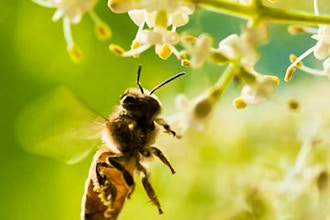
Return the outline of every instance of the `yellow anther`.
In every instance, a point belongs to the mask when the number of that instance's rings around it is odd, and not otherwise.
[[[286,74],[284,80],[285,82],[289,82],[292,78],[294,71],[295,73],[296,68],[292,66],[291,66],[287,69]]]
[[[296,56],[292,54],[291,54],[289,58],[291,63],[292,63],[296,62],[297,58],[297,56]],[[303,67],[303,63],[304,62],[301,61],[297,62],[295,66],[297,66],[299,68]]]
[[[111,36],[111,31],[108,25],[102,22],[97,25],[96,26],[95,30],[97,37],[101,40],[106,40],[110,38]]]
[[[270,75],[268,75],[264,77],[270,80],[276,84],[277,86],[280,82],[280,81],[278,77]]]
[[[304,33],[306,32],[306,28],[304,26],[300,25],[292,25],[288,27],[288,29],[289,33],[294,34]]]
[[[79,63],[82,58],[83,54],[79,47],[75,45],[74,45],[70,48],[68,48],[68,52],[71,58],[75,63]]]
[[[122,56],[125,51],[123,48],[118,45],[114,44],[110,44],[109,46],[109,50],[114,53],[120,56]]]
[[[191,66],[191,61],[190,61],[187,59],[181,59],[181,66],[183,66],[187,67]]]
[[[178,59],[182,60],[187,59],[187,58],[186,54],[182,53],[180,54]]]
[[[297,57],[297,56],[293,54],[292,53],[289,57],[291,63],[294,63],[296,61]]]
[[[142,44],[138,41],[134,40],[131,45],[131,50],[133,50],[139,48],[141,45]],[[138,58],[140,54],[138,53],[137,53],[133,54],[134,59],[135,58]]]
[[[239,97],[234,100],[233,101],[233,105],[235,109],[243,109],[247,107],[247,103],[240,97]]]
[[[196,42],[197,41],[196,37],[189,35],[183,35],[185,36],[181,36],[181,41],[185,43],[189,43],[192,44]]]
[[[159,57],[165,60],[172,54],[172,52],[169,46],[167,45],[169,44],[163,44],[159,52]]]

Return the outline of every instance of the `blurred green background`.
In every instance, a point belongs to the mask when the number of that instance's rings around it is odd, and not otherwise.
[[[151,88],[163,80],[180,71],[185,71],[189,74],[156,93],[164,105],[164,115],[174,114],[174,96],[179,93],[184,93],[191,97],[196,96],[217,80],[223,68],[207,64],[203,69],[185,69],[172,57],[167,61],[160,60],[154,53],[153,48],[137,59],[117,57],[108,51],[108,43],[113,42],[128,48],[137,28],[126,15],[113,14],[106,6],[106,1],[100,1],[96,7],[96,11],[111,28],[113,33],[111,40],[104,42],[98,41],[93,31],[93,23],[89,17],[85,15],[81,23],[72,27],[74,39],[84,53],[83,61],[78,64],[73,63],[68,56],[62,30],[62,21],[54,23],[50,20],[55,10],[43,8],[25,0],[1,1],[0,18],[0,48],[1,58],[0,65],[1,77],[0,96],[3,104],[1,108],[0,187],[0,219],[13,220],[27,219],[68,220],[79,219],[82,195],[92,155],[75,165],[69,165],[52,158],[31,154],[23,150],[15,132],[16,120],[23,108],[39,97],[57,87],[63,85],[69,88],[77,94],[90,106],[102,115],[107,116],[118,102],[120,95],[129,87],[135,87],[137,65],[142,64],[142,83],[145,88]],[[249,176],[261,173],[252,171],[255,167],[260,168],[260,159],[279,158],[287,158],[288,164],[293,162],[299,148],[299,142],[295,136],[297,131],[293,124],[274,123],[273,119],[266,123],[255,123],[255,114],[269,118],[272,112],[282,112],[283,108],[273,102],[238,112],[231,107],[231,100],[239,94],[239,90],[233,87],[228,90],[215,115],[208,130],[204,133],[190,132],[180,142],[170,137],[161,137],[160,147],[171,161],[177,172],[173,177],[165,167],[157,161],[151,163],[152,182],[165,211],[164,216],[158,216],[156,208],[151,205],[137,177],[137,187],[132,199],[127,202],[119,219],[222,219],[244,208],[237,200],[241,198],[243,187]],[[299,54],[314,44],[308,36],[294,37],[286,33],[286,26],[273,25],[271,44],[261,46],[262,57],[257,67],[259,72],[278,75],[282,81],[290,52]],[[238,19],[200,10],[193,15],[190,23],[183,29],[197,35],[203,32],[211,33],[217,41],[232,33],[240,33],[244,23]],[[287,97],[287,85],[283,85],[279,93]],[[297,89],[292,93],[299,94],[301,90]],[[320,160],[326,163],[327,157]],[[243,180],[236,180],[240,175]],[[303,79],[292,81],[298,83]],[[307,80],[315,80],[307,76]]]

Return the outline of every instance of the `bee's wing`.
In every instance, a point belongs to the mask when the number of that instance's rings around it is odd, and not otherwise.
[[[97,145],[101,143],[101,135],[104,119],[100,116],[92,111],[85,105],[69,90],[63,87],[60,87],[49,93],[25,107],[17,120],[16,127],[16,132],[19,140],[24,149],[30,152],[53,157],[66,161],[68,163],[73,163],[77,162],[86,156]]]

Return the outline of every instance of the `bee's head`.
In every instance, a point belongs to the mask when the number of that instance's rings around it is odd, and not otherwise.
[[[137,84],[140,89],[129,89],[122,95],[120,105],[126,110],[128,114],[136,118],[144,118],[148,120],[153,120],[155,116],[159,114],[161,110],[161,104],[157,97],[153,93],[164,85],[180,76],[181,76],[185,73],[182,72],[172,77],[160,84],[155,87],[150,91],[144,90],[140,82],[141,65],[139,66],[137,78]]]
[[[157,97],[155,95],[151,94],[152,95],[142,93],[137,89],[129,89],[122,95],[120,105],[130,114],[138,117],[139,116],[143,117],[144,116],[151,116],[151,117],[155,116],[159,114],[161,110],[161,104]]]

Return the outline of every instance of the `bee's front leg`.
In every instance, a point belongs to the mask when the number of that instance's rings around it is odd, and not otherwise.
[[[160,149],[159,149],[155,147],[151,147],[150,149],[144,149],[140,150],[140,153],[145,157],[149,157],[153,155],[154,155],[159,159],[167,166],[168,166],[171,171],[172,174],[174,174],[176,173],[174,169],[171,165],[167,158],[165,156]]]
[[[155,121],[156,123],[160,125],[164,128],[166,133],[169,133],[173,135],[174,137],[181,138],[181,136],[177,135],[175,131],[171,130],[170,126],[164,119],[160,118],[156,118]]]

